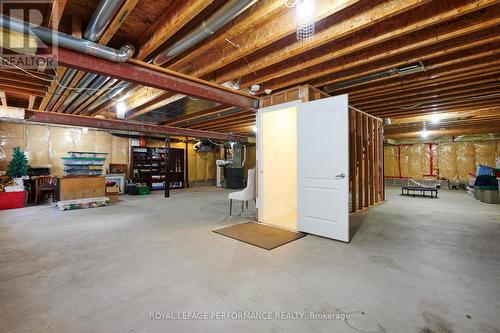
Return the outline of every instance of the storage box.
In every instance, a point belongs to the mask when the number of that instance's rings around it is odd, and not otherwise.
[[[26,191],[20,191],[16,192],[0,192],[0,210],[19,208],[22,208],[26,206],[24,206],[25,200],[25,195]]]
[[[136,189],[136,193],[139,195],[146,195],[150,194],[150,188],[147,186],[137,186]]]
[[[106,187],[106,191],[107,195],[109,193],[117,194],[121,191],[120,190],[119,186],[115,185],[116,186],[112,186]]]
[[[498,190],[484,190],[482,189],[480,190],[481,194],[481,202],[493,204],[499,204],[500,202],[500,198]]]
[[[119,196],[120,190],[119,186],[115,185],[115,186],[106,187],[106,197],[110,198],[109,199],[109,203],[115,203],[119,201]]]
[[[108,193],[107,192],[106,197],[109,198],[109,203],[115,203],[119,201],[119,193]]]

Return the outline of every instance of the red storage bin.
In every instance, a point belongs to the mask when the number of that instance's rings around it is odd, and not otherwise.
[[[21,191],[17,192],[0,192],[0,210],[18,208],[23,208],[24,206],[25,192],[27,191]]]

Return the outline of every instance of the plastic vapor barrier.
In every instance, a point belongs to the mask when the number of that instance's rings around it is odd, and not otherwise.
[[[108,157],[105,166],[107,168],[110,162],[129,164],[128,152],[129,150],[129,139],[116,137],[107,132],[88,129],[88,131],[78,127],[65,127],[46,125],[31,125],[0,122],[0,170],[6,170],[9,161],[10,161],[13,147],[19,146],[25,153],[31,167],[50,167],[52,174],[59,176],[63,176],[63,168],[61,157],[67,157],[69,151],[92,151],[108,153]]]
[[[457,168],[459,181],[463,183],[467,183],[468,181],[469,175],[475,175],[476,171],[475,154],[474,142],[457,142]]]

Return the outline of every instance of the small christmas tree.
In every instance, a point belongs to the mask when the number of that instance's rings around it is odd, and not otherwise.
[[[21,150],[20,147],[15,147],[13,150],[12,159],[9,163],[7,173],[7,175],[13,178],[20,178],[28,174],[28,161],[25,155]]]

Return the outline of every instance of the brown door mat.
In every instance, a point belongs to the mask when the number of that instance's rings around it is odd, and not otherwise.
[[[237,224],[212,231],[214,232],[264,249],[270,250],[298,239],[307,235],[303,233],[291,231],[259,223],[251,222],[247,222],[245,223]]]

